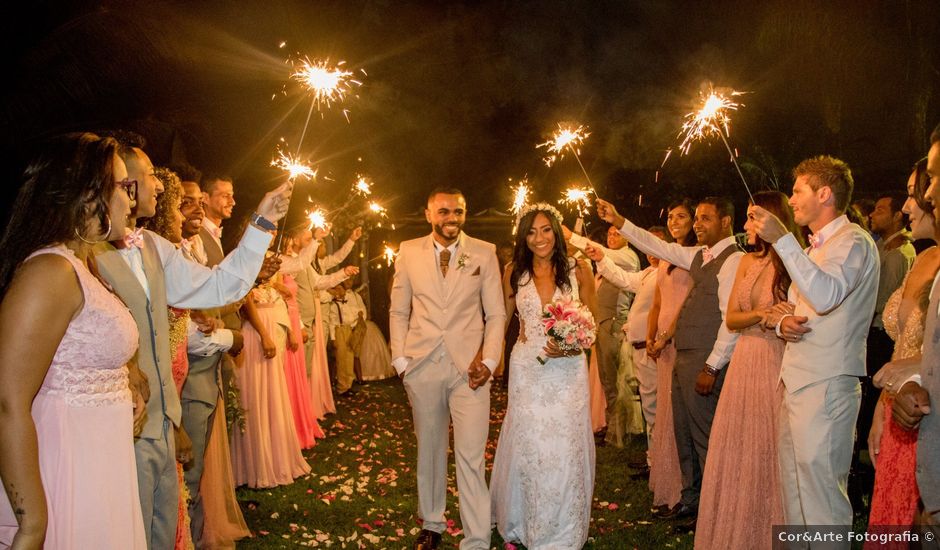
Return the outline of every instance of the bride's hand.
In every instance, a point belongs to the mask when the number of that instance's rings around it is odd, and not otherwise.
[[[546,344],[543,350],[546,356],[552,358],[575,356],[581,353],[581,349],[569,350],[564,350],[560,347],[558,345],[554,339],[549,339]]]

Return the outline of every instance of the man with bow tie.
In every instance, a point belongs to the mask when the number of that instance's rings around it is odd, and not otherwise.
[[[780,304],[764,323],[787,342],[780,372],[785,391],[780,413],[778,438],[781,485],[783,489],[786,523],[793,525],[852,525],[853,514],[846,488],[853,448],[855,426],[860,404],[860,378],[865,376],[866,341],[875,306],[879,277],[879,260],[875,244],[866,230],[850,222],[844,213],[852,198],[853,178],[847,163],[833,157],[821,156],[802,161],[793,171],[795,181],[790,202],[797,225],[809,227],[811,247],[804,251],[775,215],[754,206],[754,225],[760,237],[773,245],[792,280],[788,303]]]
[[[140,500],[149,548],[161,549],[174,547],[177,525],[178,488],[176,464],[177,459],[175,434],[181,425],[181,405],[172,376],[167,306],[196,309],[219,307],[239,300],[250,290],[259,271],[272,236],[268,232],[286,212],[292,187],[289,182],[264,196],[238,247],[213,270],[190,260],[169,241],[148,230],[137,231],[130,239],[95,246],[95,258],[101,275],[126,304],[137,324],[140,336],[137,367],[131,369],[131,382],[141,394],[148,395],[145,426],[135,444]],[[128,224],[134,228],[137,218],[151,217],[155,213],[157,195],[163,190],[148,156],[143,150],[143,139],[138,136],[118,135],[119,153],[128,168],[128,179],[134,182],[136,205]]]
[[[327,296],[331,299],[322,306],[326,313],[325,317],[328,323],[329,339],[333,346],[336,363],[337,381],[337,393],[341,396],[353,395],[352,384],[355,379],[354,365],[356,353],[356,347],[353,336],[356,327],[362,322],[363,329],[366,315],[364,304],[353,291],[348,293],[345,284],[341,282],[330,289]]]
[[[733,204],[725,197],[710,197],[702,200],[696,208],[693,230],[698,240],[699,247],[686,247],[676,243],[668,243],[622,217],[609,202],[598,199],[598,215],[615,227],[640,250],[688,271],[693,279],[693,285],[677,317],[674,339],[677,353],[674,369],[672,392],[675,434],[682,475],[681,502],[664,516],[684,520],[675,527],[680,532],[694,529],[711,426],[725,374],[724,368],[730,360],[738,334],[728,330],[724,320],[737,269],[743,253],[737,245],[733,233]]]

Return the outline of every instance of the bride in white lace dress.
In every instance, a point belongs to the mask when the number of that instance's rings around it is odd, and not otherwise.
[[[588,537],[594,478],[595,450],[590,420],[588,373],[584,353],[563,352],[547,341],[540,322],[543,306],[567,294],[578,299],[596,313],[593,277],[586,262],[575,262],[567,257],[561,226],[561,214],[552,206],[540,202],[525,209],[518,224],[514,260],[503,279],[507,315],[517,307],[521,321],[520,336],[511,353],[508,408],[499,438],[491,481],[492,508],[495,522],[503,539],[508,542],[521,543],[531,550],[581,548]],[[537,358],[547,358],[543,366]]]

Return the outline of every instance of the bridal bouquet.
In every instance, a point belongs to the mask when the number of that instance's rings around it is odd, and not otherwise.
[[[541,321],[545,335],[554,340],[561,349],[567,351],[582,350],[590,348],[595,340],[595,325],[593,316],[586,306],[570,297],[563,297],[545,306],[543,312]],[[547,360],[540,355],[536,358],[543,366]]]

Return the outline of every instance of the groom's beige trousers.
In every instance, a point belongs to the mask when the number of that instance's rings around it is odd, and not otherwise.
[[[460,516],[465,536],[460,545],[461,550],[489,548],[491,527],[490,493],[485,480],[485,451],[489,428],[490,398],[490,381],[476,390],[470,390],[466,374],[456,367],[441,344],[418,364],[410,365],[403,380],[412,408],[418,447],[417,476],[419,511],[425,529],[442,533],[446,527],[444,515],[447,491],[447,454],[449,443],[449,422],[453,423],[455,456]]]

